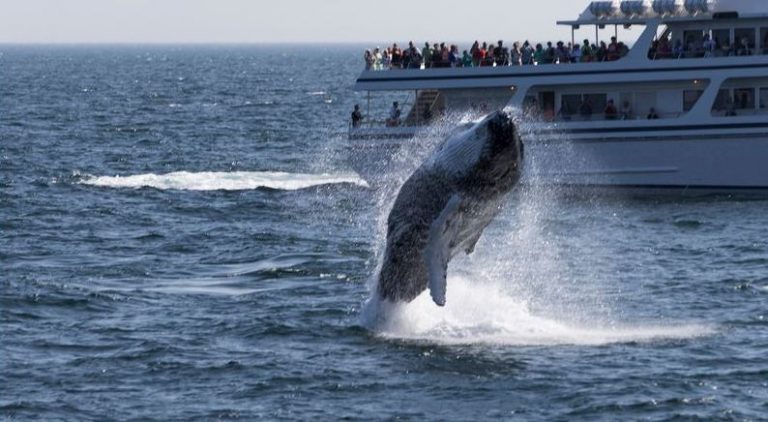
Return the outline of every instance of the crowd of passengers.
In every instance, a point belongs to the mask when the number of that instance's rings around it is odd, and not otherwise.
[[[629,47],[612,36],[609,43],[602,41],[598,45],[585,40],[581,45],[559,41],[555,44],[548,42],[544,45],[540,43],[534,45],[529,42],[514,42],[509,49],[501,39],[495,44],[475,41],[469,50],[464,50],[460,53],[457,44],[433,43],[425,42],[422,48],[417,48],[411,40],[406,48],[400,48],[396,42],[390,47],[365,50],[364,57],[366,70],[405,69],[498,66],[512,66],[612,61],[618,60],[629,52]],[[753,54],[754,50],[748,38],[743,38],[737,42],[723,42],[706,34],[702,38],[690,37],[684,42],[678,39],[673,43],[667,38],[661,38],[653,42],[647,55],[652,59],[734,56],[747,56]],[[763,43],[764,54],[768,54],[768,33]]]
[[[513,66],[586,62],[614,61],[626,55],[629,50],[625,44],[612,37],[610,43],[601,42],[597,45],[585,39],[582,45],[562,42],[531,45],[528,41],[521,43],[515,41],[509,49],[501,39],[495,44],[475,41],[469,50],[464,50],[460,53],[456,44],[436,43],[425,42],[422,48],[417,48],[411,40],[406,48],[401,48],[395,43],[390,47],[365,50],[364,58],[366,70],[404,69],[498,66]]]

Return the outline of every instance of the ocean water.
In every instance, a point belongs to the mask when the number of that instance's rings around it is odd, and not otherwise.
[[[484,420],[768,420],[768,200],[759,198],[596,197],[564,195],[552,189],[522,187],[511,194],[507,207],[486,231],[474,254],[450,263],[446,308],[437,308],[425,294],[409,305],[390,307],[373,316],[367,303],[384,243],[384,222],[397,185],[429,148],[390,168],[391,187],[379,190],[352,171],[345,156],[346,120],[354,104],[367,100],[350,88],[361,67],[360,48],[351,46],[0,46],[0,418],[14,420],[213,420],[217,419]]]

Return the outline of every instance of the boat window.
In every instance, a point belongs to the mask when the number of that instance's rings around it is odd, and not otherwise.
[[[754,88],[740,88],[738,89],[734,89],[734,98],[735,108],[738,110],[754,110],[755,106]]]
[[[533,117],[538,111],[538,102],[535,96],[529,94],[524,98],[523,103],[523,109],[526,115]]]
[[[573,115],[578,114],[578,112],[582,102],[582,94],[572,94],[570,95],[562,95],[561,102],[561,107],[559,112],[562,118],[567,118]]]
[[[541,109],[543,116],[546,120],[552,120],[555,116],[555,91],[547,91],[539,93],[539,100],[541,105]]]
[[[732,108],[733,102],[731,97],[730,90],[726,89],[720,89],[713,105],[712,111],[716,113],[724,113]]]
[[[651,114],[651,109],[662,118],[664,118],[664,111],[657,102],[657,93],[655,92],[637,92],[634,94],[635,102],[634,107],[637,114],[641,116],[646,117]]]
[[[737,55],[747,55],[752,54],[756,46],[756,42],[755,32],[756,32],[754,28],[737,28],[734,33],[734,42],[736,46]]]
[[[691,110],[703,93],[703,90],[685,90],[683,93],[683,111],[686,112]]]
[[[597,113],[601,113],[605,108],[607,104],[607,94],[585,94],[584,99],[590,103],[594,112]]]
[[[683,32],[683,39],[685,51],[685,57],[703,57],[704,53],[704,32],[701,30],[689,30]]]
[[[715,43],[716,55],[727,55],[731,45],[730,34],[730,29],[717,29],[712,31],[712,38]]]
[[[598,119],[603,116],[603,112],[607,104],[607,94],[565,94],[561,96],[560,106],[557,112],[557,119],[568,120],[572,118],[576,120],[583,120]]]
[[[672,57],[672,45],[670,40],[671,36],[671,30],[667,27],[661,24],[657,30],[657,34],[652,43],[648,53],[648,58],[653,60],[660,59],[667,59]]]
[[[757,107],[761,112],[765,112],[768,111],[768,88],[760,88],[759,93]]]
[[[761,46],[762,54],[768,54],[768,27],[766,28],[761,28],[761,33],[760,38],[762,42]]]

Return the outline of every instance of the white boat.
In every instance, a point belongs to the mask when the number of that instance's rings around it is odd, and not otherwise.
[[[397,126],[375,125],[371,116],[349,131],[350,148],[356,153],[355,167],[365,178],[375,178],[387,157],[407,142],[418,142],[425,125],[421,117],[426,109],[452,116],[473,109],[490,109],[509,106],[525,111],[527,125],[524,137],[527,180],[534,183],[606,188],[629,188],[641,190],[768,193],[768,3],[764,0],[659,0],[592,2],[576,20],[557,22],[570,27],[573,33],[584,28],[613,29],[616,37],[620,29],[644,27],[630,49],[567,63],[509,65],[509,57],[492,66],[430,67],[420,64],[418,68],[404,69],[363,70],[353,89],[368,92],[368,99],[391,92],[408,93],[414,104]],[[612,100],[616,114],[607,104]]]

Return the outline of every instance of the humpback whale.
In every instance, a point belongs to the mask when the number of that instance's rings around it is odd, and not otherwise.
[[[439,306],[445,306],[447,265],[459,251],[471,254],[484,229],[498,213],[506,196],[520,179],[522,146],[515,123],[510,115],[504,111],[496,111],[473,123],[460,128],[457,132],[447,138],[407,180],[400,189],[388,218],[386,248],[379,276],[377,289],[380,298],[394,302],[410,302],[428,287],[433,301]]]

